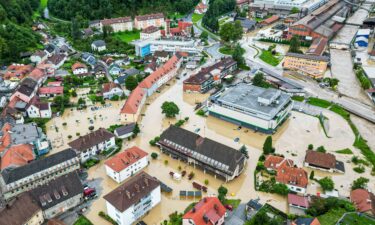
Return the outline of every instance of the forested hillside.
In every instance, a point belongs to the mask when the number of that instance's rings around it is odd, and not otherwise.
[[[20,57],[20,53],[34,49],[37,47],[40,39],[40,37],[34,33],[31,29],[32,20],[31,18],[34,12],[39,6],[39,0],[0,0],[0,65],[18,61]]]
[[[85,19],[91,20],[123,16],[133,16],[150,13],[162,12],[166,15],[176,12],[183,14],[190,12],[199,2],[199,0],[48,0],[48,7],[51,13],[55,16],[66,20],[70,20],[78,16],[82,16]]]
[[[209,0],[210,3],[208,11],[206,13],[203,18],[202,23],[213,32],[217,32],[219,29],[218,17],[224,14],[232,11],[235,10],[236,5],[236,1],[234,0]]]

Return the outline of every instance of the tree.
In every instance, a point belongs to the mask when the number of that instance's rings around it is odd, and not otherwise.
[[[248,151],[245,145],[244,145],[240,148],[240,152],[247,158],[249,158]]]
[[[103,29],[103,39],[107,39],[108,36],[113,32],[113,28],[110,26],[105,25],[102,29]]]
[[[325,150],[324,146],[319,146],[317,149],[318,152],[326,153],[326,148]]]
[[[193,37],[195,37],[195,33],[194,26],[192,26],[191,31],[191,37],[195,38]]]
[[[219,33],[221,40],[225,42],[230,44],[237,41],[241,39],[243,34],[243,29],[241,24],[240,21],[235,21],[234,23],[232,22],[226,23],[221,26]]]
[[[204,31],[202,31],[199,38],[203,41],[206,41],[208,38],[208,32]]]
[[[320,179],[318,182],[324,191],[332,191],[334,188],[334,183],[332,179],[328,177],[327,177]]]
[[[237,44],[233,52],[232,57],[238,64],[239,65],[244,65],[246,64],[245,60],[243,56],[243,50],[239,44]]]
[[[86,102],[83,98],[79,98],[78,101],[78,105],[85,105],[86,103]]]
[[[313,150],[314,148],[313,144],[309,144],[308,146],[308,150]]]
[[[263,73],[259,72],[257,73],[256,73],[252,81],[252,84],[255,86],[266,88],[269,88],[270,86],[270,84],[266,82],[266,81],[264,77]]]
[[[293,7],[290,12],[292,14],[299,13],[300,12],[299,8],[295,7]]]
[[[136,123],[133,130],[133,135],[136,136],[140,133],[140,129],[138,125],[138,123]]]
[[[353,183],[351,187],[352,190],[359,189],[366,189],[367,185],[369,181],[369,179],[367,178],[361,177],[353,181]]]
[[[73,39],[75,40],[79,39],[81,34],[80,35],[79,25],[75,17],[72,21],[71,26],[71,31],[72,35],[71,33]]]
[[[125,82],[125,86],[128,90],[132,91],[133,90],[137,87],[138,83],[138,81],[135,76],[130,76],[126,78]]]
[[[298,36],[293,36],[290,41],[290,45],[289,52],[296,53],[302,53],[300,49],[300,46],[301,44],[299,39]]]
[[[275,193],[285,196],[288,195],[289,191],[288,187],[287,186],[287,185],[281,183],[277,183],[272,186],[272,191],[270,192]]]
[[[311,171],[309,178],[309,179],[313,180],[314,178],[314,171]]]
[[[272,136],[268,136],[265,141],[263,147],[263,152],[265,155],[270,154],[274,152],[274,150],[272,146]]]
[[[169,102],[167,101],[163,103],[161,107],[162,111],[162,113],[166,115],[166,117],[170,118],[174,118],[178,113],[179,115],[179,111],[180,111],[178,107],[174,102]]]
[[[225,200],[225,198],[228,192],[228,189],[225,187],[221,185],[218,189],[218,196],[219,200],[223,203]]]

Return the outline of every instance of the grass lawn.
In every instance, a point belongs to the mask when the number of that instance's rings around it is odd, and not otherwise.
[[[335,151],[336,153],[343,154],[353,154],[352,150],[348,148],[346,148],[344,149]]]
[[[260,56],[259,57],[260,59],[268,64],[273,66],[277,66],[280,62],[281,60],[273,55],[270,51],[266,50],[262,50],[262,52]]]
[[[172,13],[168,15],[169,18],[174,19],[180,19],[186,16],[177,12],[174,13]]]
[[[195,23],[196,23],[203,18],[204,14],[199,14],[193,13],[192,18],[192,22]]]
[[[80,216],[76,222],[75,221],[74,225],[92,225],[94,224],[85,217],[86,216]]]
[[[341,221],[340,224],[347,225],[365,224],[368,225],[375,225],[375,219],[372,219],[364,215],[359,215],[356,213],[346,215]]]
[[[119,32],[112,35],[120,40],[128,43],[134,40],[136,40],[140,39],[140,31],[130,31],[126,32]]]
[[[227,199],[224,201],[224,205],[232,205],[235,210],[239,205],[241,201],[240,199]]]
[[[293,101],[294,100],[300,102],[304,101],[304,97],[302,96],[293,96],[291,97]]]
[[[311,96],[308,100],[308,104],[316,106],[323,108],[328,108],[332,103],[326,100],[312,97]]]
[[[224,47],[219,48],[219,52],[226,55],[232,55],[233,53],[233,49],[227,46],[222,46]]]
[[[346,211],[345,209],[341,208],[337,209],[333,209],[324,214],[320,216],[318,216],[318,219],[321,225],[335,225],[337,222],[342,216]]]

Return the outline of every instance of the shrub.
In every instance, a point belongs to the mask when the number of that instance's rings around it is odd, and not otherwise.
[[[364,173],[365,172],[365,168],[362,166],[357,166],[359,167],[354,167],[353,170],[358,173]]]
[[[157,159],[158,158],[158,154],[154,152],[151,153],[151,158],[153,159]]]
[[[319,146],[317,149],[318,152],[326,153],[326,148],[325,150],[324,146]]]
[[[328,177],[327,177],[320,179],[318,182],[321,186],[324,191],[332,191],[334,188],[334,183],[332,179]]]
[[[351,188],[352,190],[359,189],[366,189],[367,185],[369,181],[369,179],[367,178],[361,177],[353,181]]]
[[[182,169],[182,167],[180,166],[178,166],[178,170],[181,171]]]
[[[308,146],[308,150],[313,150],[314,148],[313,144],[309,144]]]
[[[89,126],[89,128],[87,128],[91,131],[94,130],[94,126]]]
[[[117,222],[115,221],[108,215],[102,211],[101,210],[98,214],[98,215],[109,222],[114,225],[117,225]]]
[[[77,131],[76,136],[80,136],[80,133],[78,132]]]
[[[205,179],[204,182],[205,185],[208,185],[209,184],[209,180],[207,179]]]
[[[169,161],[167,160],[165,160],[164,163],[166,165],[168,165]]]
[[[61,124],[64,126],[66,126],[68,124],[65,122]]]
[[[200,109],[195,113],[200,116],[205,116],[205,114],[204,110]]]
[[[309,178],[309,179],[313,180],[314,178],[314,171],[311,171]]]
[[[68,135],[68,139],[71,139],[72,137],[72,135]]]

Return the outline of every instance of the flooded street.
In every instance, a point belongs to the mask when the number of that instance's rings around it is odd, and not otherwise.
[[[154,152],[159,153],[159,158],[151,161],[145,171],[151,175],[156,177],[174,190],[171,194],[162,194],[162,202],[142,219],[148,224],[155,225],[159,224],[171,214],[176,211],[182,212],[191,202],[198,201],[198,199],[180,199],[178,192],[182,190],[193,191],[192,182],[193,180],[203,185],[206,178],[209,182],[207,195],[216,195],[219,186],[224,184],[228,189],[228,198],[240,199],[245,203],[251,199],[260,197],[261,203],[268,203],[287,213],[287,206],[286,197],[254,191],[254,181],[253,176],[257,161],[262,152],[262,146],[267,135],[243,128],[238,130],[236,125],[211,117],[202,117],[195,114],[194,109],[196,103],[205,101],[209,95],[182,93],[182,80],[174,80],[162,88],[161,93],[156,93],[148,99],[143,110],[144,115],[139,121],[141,132],[135,140],[124,142],[124,149],[131,146],[136,145],[150,154]],[[176,160],[160,153],[159,149],[149,145],[149,141],[158,135],[171,124],[186,117],[190,117],[182,128],[193,131],[200,127],[199,134],[237,149],[243,145],[247,146],[249,153],[248,163],[244,172],[236,180],[226,183]],[[335,114],[328,112],[324,112],[325,116],[329,118],[329,127],[328,134],[330,138],[326,137],[317,118],[293,111],[291,116],[279,129],[273,138],[277,153],[283,154],[287,157],[293,159],[298,166],[302,166],[306,148],[310,143],[317,147],[323,144],[329,152],[345,148],[350,148],[357,154],[357,150],[352,147],[354,136],[345,120]],[[72,110],[67,110],[62,117],[54,118],[48,125],[48,135],[53,141],[54,148],[53,152],[66,148],[69,134],[73,136],[72,140],[76,138],[76,133],[85,134],[89,132],[88,128],[91,124],[89,118],[94,119],[95,129],[119,123],[119,112],[123,102],[111,102],[112,107],[104,108],[94,111],[87,109],[82,111]],[[106,212],[105,203],[103,196],[119,185],[106,175],[103,161],[88,170],[89,175],[88,179],[99,179],[102,189],[98,190],[100,197],[94,200],[86,215],[95,224],[110,224],[98,216],[99,211]],[[316,173],[316,176],[332,176],[341,194],[347,194],[348,188],[355,176],[350,164],[346,164],[347,173],[344,175]],[[180,113],[176,119],[166,119],[161,112],[161,104],[166,101],[174,101],[180,109]],[[170,178],[169,171],[178,172],[179,166],[188,173],[195,172],[195,176],[191,182],[185,177],[180,181],[176,181]],[[317,193],[319,185],[309,184],[309,193]],[[346,156],[336,154],[339,160],[347,161],[352,155]],[[368,168],[364,176],[370,177]],[[237,137],[241,140],[237,143],[233,141]],[[168,159],[168,164],[163,163]],[[58,126],[58,132],[54,127]],[[66,122],[66,126],[61,125]],[[371,178],[373,184],[375,180]]]

